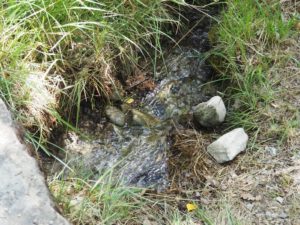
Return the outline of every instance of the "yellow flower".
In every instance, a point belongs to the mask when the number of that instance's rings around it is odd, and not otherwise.
[[[134,101],[134,99],[132,98],[128,98],[126,101],[127,104],[132,104]]]
[[[189,213],[190,212],[195,210],[199,207],[195,204],[193,203],[188,203],[187,205],[186,203],[186,207]]]

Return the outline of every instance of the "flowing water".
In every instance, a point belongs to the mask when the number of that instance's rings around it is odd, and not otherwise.
[[[185,126],[191,115],[194,106],[210,98],[215,92],[213,87],[210,83],[212,72],[204,57],[209,48],[208,33],[210,26],[210,19],[206,18],[200,22],[200,13],[198,12],[190,15],[190,26],[199,23],[194,29],[190,31],[179,45],[173,48],[167,48],[164,59],[157,68],[155,79],[156,87],[139,100],[138,108],[135,108],[128,104],[117,104],[114,109],[124,114],[125,122],[124,126],[118,126],[105,119],[100,111],[85,108],[79,124],[81,135],[71,132],[65,132],[57,141],[66,151],[65,162],[72,166],[78,166],[92,171],[95,177],[100,176],[104,171],[111,170],[114,178],[127,185],[165,190],[169,184],[168,167],[168,152],[171,144],[169,135],[173,128],[179,124]]]

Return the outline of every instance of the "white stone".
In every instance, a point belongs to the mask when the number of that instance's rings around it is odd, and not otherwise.
[[[272,156],[276,156],[278,151],[275,147],[270,146],[266,146],[265,148],[266,152],[267,152]]]
[[[279,196],[279,197],[276,198],[276,201],[281,204],[285,201],[284,200],[283,198]]]
[[[198,104],[194,109],[194,113],[193,114],[196,121],[201,125],[205,127],[211,127],[216,126],[220,124],[225,121],[224,120],[226,115],[226,108],[224,103],[221,97],[219,96],[213,96],[209,101],[202,103]]]
[[[245,132],[243,128],[237,128],[225,134],[208,146],[207,150],[215,159],[218,163],[224,163],[233,160],[238,154],[246,149],[247,142],[248,140],[248,136]]]

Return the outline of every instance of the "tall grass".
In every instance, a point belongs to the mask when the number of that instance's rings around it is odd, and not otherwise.
[[[61,121],[63,117],[62,112],[73,109],[77,112],[77,122],[81,102],[96,96],[107,97],[119,89],[115,84],[115,78],[117,71],[121,66],[115,64],[120,61],[122,66],[132,68],[138,63],[140,56],[150,56],[147,50],[149,46],[159,53],[160,49],[158,39],[162,36],[168,36],[161,28],[166,24],[178,24],[178,21],[172,18],[169,13],[175,5],[187,5],[183,0],[166,1],[162,0],[132,0],[128,1],[110,0],[95,1],[91,0],[71,0],[67,1],[61,0],[54,1],[50,0],[27,0],[13,1],[8,0],[0,2],[0,93],[15,113],[17,119],[27,128],[34,132],[38,130],[42,137],[46,138],[51,128]]]
[[[242,1],[236,0],[226,0],[226,9],[221,14],[220,23],[216,25],[210,34],[211,39],[214,45],[212,53],[211,61],[214,66],[222,77],[225,92],[229,99],[230,111],[229,116],[230,126],[242,126],[248,130],[258,130],[262,128],[263,121],[267,119],[265,109],[275,100],[276,88],[276,80],[273,73],[274,68],[282,66],[289,58],[289,55],[278,54],[283,42],[293,34],[293,28],[294,22],[293,18],[286,20],[283,19],[280,1],[276,0],[267,1],[249,0]]]

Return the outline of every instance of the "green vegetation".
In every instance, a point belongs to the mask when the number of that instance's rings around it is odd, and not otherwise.
[[[82,1],[74,0],[23,0],[17,1],[7,0],[0,3],[0,93],[15,114],[16,118],[28,129],[26,137],[36,147],[51,155],[44,145],[52,128],[59,123],[74,129],[68,122],[70,111],[75,111],[78,123],[80,104],[85,100],[93,101],[95,97],[102,100],[121,93],[122,89],[115,78],[118,70],[129,71],[137,65],[141,57],[150,56],[149,47],[154,51],[154,58],[149,59],[155,64],[157,55],[161,53],[159,42],[162,36],[170,38],[163,29],[166,24],[180,24],[170,13],[177,5],[187,5],[183,0],[123,0]],[[210,33],[213,48],[210,54],[210,61],[220,74],[226,97],[230,106],[228,122],[230,127],[242,126],[249,131],[258,131],[260,139],[276,138],[276,140],[292,142],[295,138],[300,125],[299,108],[295,105],[286,103],[289,99],[289,91],[299,97],[299,90],[294,88],[293,79],[295,74],[299,76],[299,61],[296,56],[300,51],[298,43],[293,42],[294,36],[298,35],[295,25],[299,24],[299,13],[287,13],[279,0],[226,0],[219,20]],[[182,199],[174,195],[154,195],[141,189],[124,187],[120,184],[112,184],[111,173],[105,174],[96,181],[91,179],[87,174],[70,173],[67,179],[55,178],[49,181],[50,187],[64,214],[75,224],[213,224],[250,224],[242,221],[230,206],[223,207],[225,202],[213,209],[202,207],[200,202],[194,201],[199,208],[192,212],[178,207],[179,203],[191,203],[194,199]],[[288,91],[279,84],[288,83]]]
[[[88,172],[83,172],[78,170],[69,175],[70,179],[62,179],[58,176],[49,181],[49,185],[52,192],[63,212],[70,220],[73,224],[86,224],[90,225],[103,224],[107,225],[114,224],[155,224],[178,225],[197,225],[201,221],[208,225],[220,224],[221,221],[225,221],[232,225],[247,224],[245,220],[241,218],[238,219],[233,215],[228,206],[220,206],[218,215],[208,215],[201,206],[197,200],[194,204],[199,207],[193,211],[188,212],[186,208],[186,203],[193,203],[192,199],[183,198],[162,194],[154,194],[143,189],[126,187],[114,182],[112,178],[112,171],[108,171],[96,180],[94,180],[90,177]],[[178,204],[183,205],[178,209]]]
[[[175,5],[186,5],[185,1],[164,1],[160,0],[150,1],[144,0],[112,1],[108,0],[96,1],[59,0],[55,1],[45,0],[30,0],[12,1],[8,0],[0,2],[0,88],[1,94],[14,112],[18,120],[36,136],[43,139],[48,135],[49,129],[58,123],[65,123],[65,112],[73,110],[77,111],[77,122],[80,105],[83,100],[91,100],[95,97],[108,97],[118,92],[118,84],[115,79],[117,69],[122,67],[128,70],[135,67],[140,57],[148,54],[147,48],[150,47],[159,52],[158,39],[162,36],[168,36],[161,28],[166,24],[179,24],[169,13]]]
[[[215,46],[212,53],[211,61],[222,77],[225,93],[229,101],[230,107],[234,109],[230,112],[228,121],[232,127],[241,126],[248,130],[261,130],[261,133],[275,136],[279,135],[283,140],[288,138],[283,130],[288,129],[288,125],[276,120],[270,111],[272,104],[276,107],[277,101],[283,99],[278,93],[280,90],[276,88],[282,79],[288,79],[285,75],[277,73],[287,72],[278,70],[284,68],[292,59],[294,54],[285,52],[283,49],[286,45],[286,41],[291,38],[294,33],[295,16],[284,18],[282,6],[278,0],[266,1],[259,1],[247,0],[243,1],[235,0],[226,1],[226,10],[222,11],[220,23],[215,25],[211,32],[210,36],[212,41]],[[270,126],[276,126],[275,130]]]

